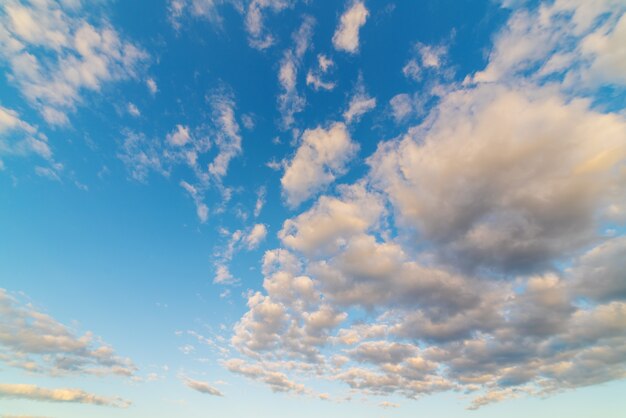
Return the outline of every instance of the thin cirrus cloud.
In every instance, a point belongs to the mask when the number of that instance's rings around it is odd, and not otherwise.
[[[126,408],[132,404],[128,401],[118,397],[105,397],[91,394],[79,389],[49,389],[29,384],[3,384],[0,384],[0,398],[19,399],[24,399],[28,400],[67,403],[78,403],[113,407]]]
[[[221,397],[224,396],[222,392],[213,386],[206,382],[196,380],[188,378],[184,378],[184,382],[187,387],[203,394]]]
[[[0,361],[10,366],[31,372],[59,376],[75,374],[103,375],[115,375],[130,377],[134,375],[137,369],[130,359],[118,356],[112,347],[99,341],[89,332],[79,336],[50,316],[35,309],[11,295],[5,289],[0,289],[0,310],[3,314],[0,318],[0,346],[4,349],[0,354]]]

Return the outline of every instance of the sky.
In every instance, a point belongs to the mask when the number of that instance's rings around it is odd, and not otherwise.
[[[340,417],[385,418],[430,417],[621,417],[626,409],[626,128],[626,0],[422,0],[418,1],[212,0],[3,0],[0,5],[0,418]]]

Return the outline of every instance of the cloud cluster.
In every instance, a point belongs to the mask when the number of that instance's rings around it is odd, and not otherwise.
[[[58,125],[68,124],[68,113],[73,112],[87,91],[98,91],[107,83],[136,77],[147,58],[146,53],[132,43],[126,40],[106,21],[97,27],[82,16],[80,3],[76,6],[52,0],[21,2],[11,0],[3,4],[0,16],[0,55],[7,62],[10,73],[10,82],[16,86],[20,92],[42,115],[49,124]],[[36,51],[46,51],[46,59],[37,58]]]
[[[37,310],[29,304],[23,303],[0,288],[0,360],[9,366],[37,373],[44,373],[55,376],[73,374],[111,375],[132,376],[137,370],[130,359],[119,357],[111,347],[98,340],[90,333],[78,336],[65,326],[48,315]]]
[[[179,180],[179,184],[189,195],[195,204],[197,216],[201,222],[206,222],[210,211],[205,201],[205,195],[210,186],[216,186],[225,196],[229,192],[223,185],[223,180],[227,175],[231,161],[242,153],[242,139],[240,126],[236,114],[236,104],[232,94],[224,88],[207,97],[212,113],[211,124],[192,127],[185,124],[178,124],[162,138],[148,138],[145,134],[125,129],[117,156],[125,165],[131,178],[137,181],[146,182],[151,172],[155,172],[167,177],[179,166],[187,166],[195,176],[193,180]],[[215,154],[211,155],[211,150],[216,150]]]
[[[557,1],[513,12],[506,28],[497,38],[486,69],[468,76],[464,83],[448,82],[445,73],[431,86],[438,99],[424,119],[401,136],[381,143],[367,161],[371,170],[356,182],[319,197],[309,209],[285,221],[279,235],[281,248],[268,251],[263,258],[264,288],[248,295],[248,310],[235,326],[231,343],[242,356],[224,363],[229,370],[269,384],[273,389],[313,395],[298,381],[315,377],[343,382],[352,390],[370,395],[397,394],[413,398],[448,390],[472,394],[471,409],[518,396],[545,396],[568,389],[626,378],[626,242],[622,231],[626,220],[626,120],[623,114],[596,105],[595,85],[623,86],[620,76],[622,44],[613,41],[622,35],[624,4],[612,2]],[[293,207],[334,181],[310,182],[323,164],[310,168],[330,131],[319,128],[305,132],[314,136],[303,140],[282,181],[288,201]],[[448,59],[443,49],[419,44],[415,64],[405,68],[407,76],[417,78],[434,69],[441,72]],[[284,382],[280,390],[272,386],[274,381]]]

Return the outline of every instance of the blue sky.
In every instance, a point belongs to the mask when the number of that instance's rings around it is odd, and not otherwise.
[[[625,408],[626,355],[626,4],[623,0],[330,2],[283,0],[183,0],[153,1],[7,0],[0,10],[0,417],[269,417],[502,417],[618,417]]]

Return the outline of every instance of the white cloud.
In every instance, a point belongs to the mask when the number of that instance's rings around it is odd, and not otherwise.
[[[208,172],[217,179],[220,179],[226,176],[231,160],[237,156],[242,152],[240,128],[235,115],[235,103],[233,99],[226,95],[220,94],[212,97],[211,102],[213,109],[215,123],[218,129],[217,135],[215,142],[219,150],[218,154],[215,158],[209,165]]]
[[[127,105],[127,110],[130,115],[134,117],[138,117],[142,114],[141,113],[135,104],[134,104],[130,102]]]
[[[0,384],[0,398],[19,399],[23,399],[39,401],[78,403],[125,408],[132,404],[128,401],[117,397],[115,398],[104,397],[91,394],[79,389],[49,389],[30,384]]]
[[[296,206],[321,190],[334,181],[336,177],[343,175],[347,169],[347,164],[356,153],[359,145],[352,141],[345,125],[338,122],[332,125],[327,129],[320,127],[310,130],[305,130],[301,138],[301,143],[294,157],[287,165],[281,183],[289,205]]]
[[[206,382],[196,380],[189,378],[184,378],[184,382],[186,386],[201,393],[210,395],[215,396],[222,397],[223,393],[218,389]]]
[[[263,208],[265,204],[266,194],[266,187],[262,187],[258,189],[257,194],[257,198],[255,204],[254,211],[253,213],[255,218],[256,218],[260,215]]]
[[[203,201],[203,195],[197,188],[190,184],[185,181],[181,181],[180,184],[188,193],[192,198],[196,207],[196,213],[200,221],[204,224],[208,219],[208,214],[209,210],[207,205]]]
[[[257,248],[262,241],[266,238],[267,232],[267,227],[263,224],[256,224],[247,235],[245,239],[247,245],[249,249],[253,249]]]
[[[263,21],[263,14],[265,10],[269,10],[275,13],[277,13],[291,6],[291,0],[251,0],[246,8],[245,17],[245,26],[249,36],[249,42],[252,47],[263,50],[274,44],[275,40],[271,34],[267,33]]]
[[[318,65],[316,69],[312,69],[308,71],[306,79],[306,84],[312,86],[316,90],[331,90],[335,88],[336,84],[330,81],[324,81],[321,77],[331,69],[334,65],[334,62],[329,58],[322,54],[318,54]]]
[[[148,78],[146,81],[146,85],[149,91],[152,95],[155,95],[158,91],[158,87],[156,81],[152,78]]]
[[[389,102],[391,106],[393,118],[398,122],[403,120],[413,112],[413,102],[411,98],[408,94],[398,94],[392,98]]]
[[[405,76],[405,77],[410,78],[418,82],[421,78],[421,68],[417,61],[418,60],[412,59],[407,62],[407,63],[402,69],[402,71]]]
[[[171,132],[167,134],[166,139],[168,143],[174,146],[183,146],[191,139],[188,126],[178,124],[175,129]]]
[[[356,53],[359,48],[359,33],[360,29],[366,22],[369,13],[362,1],[354,1],[351,5],[341,16],[339,25],[336,30],[332,38],[333,44],[337,50],[342,50],[351,53]]]
[[[48,143],[48,139],[43,133],[39,132],[37,127],[30,124],[22,120],[16,111],[0,106],[0,157],[27,156],[36,155],[49,163],[49,167],[41,167],[42,170],[47,170],[58,179],[59,172],[62,168],[62,165],[54,161],[52,151]]]
[[[362,115],[372,110],[376,107],[376,99],[369,96],[366,91],[363,83],[362,76],[359,76],[353,96],[350,100],[348,108],[343,115],[347,123],[349,124],[353,121],[358,121]]]
[[[228,285],[232,285],[236,284],[240,281],[234,277],[226,265],[216,265],[216,272],[213,281],[214,284]]]
[[[297,91],[297,83],[298,69],[301,63],[302,58],[309,46],[312,35],[315,20],[309,16],[304,18],[300,28],[293,34],[294,48],[285,51],[282,59],[280,65],[278,77],[282,92],[278,97],[279,110],[282,117],[282,124],[284,128],[289,128],[294,122],[294,115],[302,111],[306,103],[306,98]]]
[[[123,39],[113,27],[105,21],[99,26],[94,26],[80,15],[81,8],[70,8],[61,3],[48,0],[44,0],[26,4],[10,1],[3,5],[4,13],[0,17],[0,54],[7,62],[11,76],[10,80],[31,105],[38,109],[47,122],[54,125],[68,124],[67,114],[83,101],[83,91],[99,91],[107,83],[136,77],[147,57],[146,53],[132,43]],[[33,53],[37,50],[43,50],[48,55],[45,60],[37,58]]]

